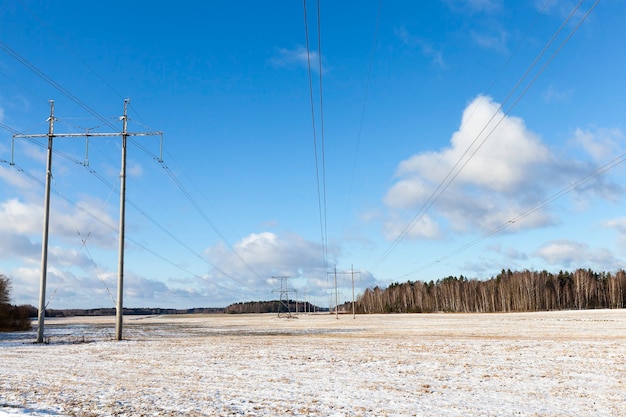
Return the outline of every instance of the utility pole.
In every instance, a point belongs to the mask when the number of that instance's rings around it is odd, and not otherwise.
[[[48,120],[49,124],[47,153],[46,174],[45,186],[44,209],[41,267],[41,274],[39,300],[37,343],[43,343],[44,339],[45,300],[47,273],[48,243],[49,229],[50,186],[52,174],[52,153],[54,132],[54,101],[50,99],[50,115]]]
[[[337,278],[337,271],[336,266],[335,264],[334,272],[334,276],[335,296],[335,305],[336,319],[338,319],[338,297]]]
[[[124,105],[124,112],[122,118],[123,128],[121,133],[60,133],[54,133],[54,101],[50,100],[51,107],[49,120],[49,129],[48,134],[32,134],[28,135],[14,134],[12,138],[37,138],[48,137],[48,143],[44,211],[44,227],[42,243],[42,256],[39,306],[37,343],[42,343],[44,338],[45,299],[47,272],[48,238],[50,197],[50,183],[51,175],[53,137],[103,137],[122,136],[122,158],[120,180],[120,212],[118,282],[116,309],[116,340],[122,340],[123,302],[124,242],[125,216],[126,172],[126,143],[129,136],[162,136],[162,132],[142,132],[132,133],[127,131],[127,106],[131,100],[125,98]],[[162,161],[162,152],[159,160]]]
[[[355,319],[356,318],[355,313],[355,301],[354,282],[354,270],[353,265],[351,265],[351,269],[352,285],[352,301],[353,319]]]
[[[124,112],[122,118],[123,125],[122,134],[122,146],[120,182],[120,205],[119,228],[118,261],[118,280],[116,310],[116,341],[122,340],[123,324],[123,292],[124,270],[124,249],[125,227],[125,206],[126,184],[126,158],[127,132],[127,107],[129,100],[125,98],[124,105]]]

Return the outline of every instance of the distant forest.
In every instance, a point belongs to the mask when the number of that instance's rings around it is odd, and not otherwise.
[[[561,272],[555,274],[544,271],[538,272],[525,270],[520,272],[504,271],[489,280],[468,279],[462,276],[456,277],[452,276],[433,282],[408,281],[404,283],[394,283],[384,289],[377,287],[365,290],[355,302],[356,313],[398,313],[443,312],[477,313],[500,312],[519,312],[578,309],[621,308],[626,307],[626,272],[621,270],[613,274],[604,272],[598,273],[588,269],[579,269],[574,272]],[[347,311],[351,309],[351,304],[347,303],[340,308]]]
[[[159,308],[124,308],[123,313],[125,315],[154,315],[177,314],[209,314],[224,313],[224,308],[199,308],[181,309]],[[116,314],[116,308],[97,308],[95,309],[66,309],[60,310],[50,309],[46,309],[46,317],[61,317],[84,316],[112,316]],[[37,309],[31,306],[32,310],[32,317],[37,317]]]
[[[295,300],[282,301],[278,300],[274,300],[270,301],[256,301],[235,303],[228,306],[224,309],[224,313],[235,314],[245,314],[268,313],[282,313],[311,312],[328,311],[328,308],[322,308],[309,303],[310,302],[299,302]]]

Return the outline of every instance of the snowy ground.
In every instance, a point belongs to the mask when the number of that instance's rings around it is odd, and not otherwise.
[[[16,334],[0,335],[0,416],[339,416],[626,416],[626,309],[514,314],[438,314],[347,316],[301,315],[296,319],[278,318],[274,315],[233,315],[126,317],[123,342],[113,342],[114,318],[47,319],[46,328],[49,344],[33,345],[34,331],[24,339]]]

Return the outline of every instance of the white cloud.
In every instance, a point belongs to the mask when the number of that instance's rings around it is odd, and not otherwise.
[[[57,238],[80,243],[81,239],[89,239],[89,243],[105,247],[115,247],[116,238],[117,222],[102,210],[102,202],[94,200],[79,203],[77,208],[61,204],[51,204],[50,225],[50,234]],[[0,231],[21,235],[41,235],[43,226],[43,204],[36,204],[23,202],[16,199],[10,199],[4,202],[0,202]]]
[[[219,270],[223,271],[230,277],[236,280],[235,284],[243,284],[251,288],[261,290],[267,290],[267,280],[274,276],[283,276],[311,278],[325,277],[321,244],[308,241],[297,235],[280,236],[271,232],[251,233],[233,245],[234,252],[221,243],[207,249],[205,253],[210,263],[219,269],[212,272],[212,276],[224,278]],[[329,248],[329,256],[333,256],[333,249]]]
[[[406,236],[410,239],[426,238],[433,239],[440,237],[441,233],[439,226],[430,216],[424,215],[407,231]],[[394,240],[399,236],[405,234],[405,228],[407,227],[408,223],[407,219],[400,217],[392,217],[391,219],[387,220],[383,226],[383,233],[388,240]]]
[[[463,114],[460,128],[452,136],[450,146],[438,152],[425,152],[417,154],[400,163],[396,172],[397,180],[388,191],[384,199],[385,204],[393,211],[391,218],[395,220],[398,216],[398,212],[411,211],[415,214],[424,204],[428,205],[428,199],[439,186],[439,191],[443,191],[433,208],[438,221],[433,217],[426,222],[428,233],[409,235],[415,237],[434,237],[439,235],[436,223],[445,220],[454,230],[463,231],[477,227],[483,230],[489,230],[506,222],[524,211],[524,204],[541,199],[544,194],[541,184],[545,184],[546,166],[550,167],[553,161],[549,151],[536,134],[529,130],[521,119],[504,115],[497,104],[488,97],[479,96],[468,105]],[[546,213],[536,212],[524,219],[523,224],[510,225],[514,228],[544,225],[553,221]]]
[[[605,222],[604,225],[605,227],[618,230],[621,234],[626,234],[626,217],[622,217],[620,218],[612,219]]]
[[[316,71],[319,67],[319,59],[317,51],[310,51],[308,54],[305,46],[298,45],[292,49],[282,48],[275,48],[275,54],[269,60],[270,64],[276,67],[302,67],[307,68],[310,59],[311,69]]]
[[[579,160],[554,157],[538,135],[529,129],[521,118],[504,115],[498,103],[485,96],[478,96],[465,109],[459,129],[452,135],[449,146],[437,152],[427,151],[414,155],[398,164],[396,179],[384,197],[384,202],[389,210],[387,223],[383,221],[385,236],[393,239],[424,206],[430,209],[420,222],[422,227],[412,229],[407,238],[440,238],[449,231],[464,232],[475,230],[489,232],[503,225],[510,231],[541,227],[557,223],[558,218],[546,208],[528,212],[537,204],[596,170],[597,165]],[[574,141],[588,155],[604,162],[618,151],[623,136],[619,130],[597,129],[592,132],[577,130]],[[590,196],[615,200],[624,190],[606,176],[600,176],[578,188],[572,195],[578,202],[579,209],[588,207],[583,202],[591,200]]]
[[[46,302],[49,308],[115,308],[115,299],[117,291],[117,271],[108,271],[101,267],[98,274],[93,270],[79,274],[68,268],[60,269],[54,266],[49,266],[47,276]],[[124,283],[124,307],[142,307],[187,308],[191,305],[201,307],[217,306],[220,295],[214,286],[203,285],[208,291],[197,290],[193,285],[186,287],[179,287],[161,281],[140,276],[131,272],[126,272]],[[38,305],[38,300],[41,275],[39,267],[22,267],[12,271],[13,299],[16,304],[25,304]]]
[[[574,266],[584,268],[594,268],[604,270],[616,269],[620,267],[621,261],[615,258],[609,250],[601,248],[593,249],[588,244],[584,243],[566,240],[558,240],[546,244],[539,248],[535,255],[539,257],[549,264],[568,268]]]
[[[551,157],[549,151],[541,142],[536,134],[527,129],[523,121],[518,118],[504,115],[497,104],[488,97],[479,96],[468,105],[463,114],[461,125],[458,131],[454,133],[451,139],[451,146],[438,153],[432,152],[417,154],[401,163],[398,169],[398,176],[419,176],[430,182],[439,182],[460,160],[458,167],[465,166],[454,181],[462,184],[484,188],[500,192],[517,193],[528,181],[534,167],[549,162]],[[486,138],[485,144],[470,158]]]
[[[622,218],[617,218],[606,221],[603,224],[604,227],[615,231],[618,233],[618,243],[622,246],[622,250],[626,250],[626,217],[620,217]]]
[[[601,163],[605,163],[614,158],[619,154],[623,153],[624,135],[619,129],[581,129],[579,128],[574,131],[572,143],[579,146],[597,162]]]
[[[0,180],[1,180],[8,185],[16,188],[22,191],[29,191],[33,189],[33,181],[26,176],[18,172],[18,170],[14,168],[6,167],[0,164]]]
[[[0,203],[0,231],[13,232],[18,234],[33,233],[37,231],[41,231],[43,222],[43,210],[40,205],[24,203],[16,199],[11,199]]]

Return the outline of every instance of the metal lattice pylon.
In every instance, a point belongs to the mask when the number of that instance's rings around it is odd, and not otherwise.
[[[290,308],[289,291],[288,282],[289,276],[280,276],[278,277],[272,277],[276,279],[280,279],[280,296],[279,298],[280,302],[278,314],[278,317],[285,317],[290,318],[292,317]]]

